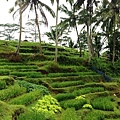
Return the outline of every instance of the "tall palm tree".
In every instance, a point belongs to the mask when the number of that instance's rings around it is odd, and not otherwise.
[[[63,5],[60,7],[60,10],[68,16],[65,18],[61,17],[62,21],[61,21],[60,25],[69,29],[71,28],[75,28],[77,36],[77,41],[79,45],[80,53],[80,58],[82,56],[81,51],[81,42],[79,37],[78,24],[78,17],[77,12],[79,11],[76,11],[76,9],[74,5],[74,0],[66,0],[70,5],[70,11],[69,8],[67,6]]]
[[[99,15],[97,15],[99,19],[99,20],[97,24],[101,22],[102,22],[102,26],[101,27],[103,31],[104,31],[106,36],[108,40],[108,44],[109,46],[110,52],[112,55],[112,62],[114,66],[114,64],[116,47],[116,41],[117,43],[116,39],[117,40],[116,34],[118,30],[118,25],[120,21],[120,17],[119,12],[120,14],[120,10],[119,6],[120,8],[119,0],[113,0],[109,1],[107,0],[103,0],[102,6],[100,8],[97,14]],[[112,43],[112,47],[111,45]]]
[[[56,0],[57,4],[56,15],[56,39],[55,44],[56,42],[55,53],[55,62],[57,62],[58,52],[58,17],[59,5],[59,0]]]
[[[85,24],[86,24],[87,28],[87,38],[89,53],[89,63],[90,61],[92,56],[93,58],[94,54],[92,39],[92,35],[91,31],[92,33],[91,26],[92,21],[93,9],[93,5],[94,3],[96,7],[99,1],[97,0],[77,0],[75,4],[74,4],[76,9],[79,10],[83,4],[84,8],[82,8],[86,11],[87,11],[88,18]],[[87,3],[86,7],[84,3],[86,1]]]
[[[19,30],[20,28],[19,40],[16,52],[15,51],[15,55],[18,55],[19,53],[21,41],[22,31],[22,17],[23,9],[22,11],[23,6],[22,8],[24,0],[16,0],[15,2],[15,6],[19,6],[19,9],[16,11],[19,11],[20,19],[19,17],[20,26]],[[12,7],[9,12],[10,12],[10,13],[14,11],[14,7]],[[14,17],[14,14],[13,15]]]
[[[53,10],[47,5],[42,2],[40,1],[42,0],[22,0],[22,1],[22,5],[21,3],[20,8],[15,11],[14,14],[19,10],[21,11],[21,14],[22,14],[29,6],[31,11],[32,10],[34,9],[35,15],[35,22],[37,26],[38,30],[39,37],[40,47],[40,54],[42,54],[42,49],[41,40],[40,27],[38,23],[38,16],[39,18],[37,8],[39,10],[43,18],[45,24],[48,26],[48,23],[47,18],[44,12],[43,7],[48,11],[49,11],[52,16],[54,17],[55,15]],[[53,2],[53,0],[49,0],[51,1],[52,4]],[[22,18],[23,17],[20,17],[20,21]],[[21,0],[18,0],[20,1],[21,1]],[[23,15],[19,15],[21,16]]]

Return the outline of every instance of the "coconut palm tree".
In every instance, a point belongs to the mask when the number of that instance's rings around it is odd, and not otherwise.
[[[63,4],[60,8],[61,12],[65,13],[67,16],[66,18],[61,17],[62,20],[59,25],[62,25],[60,26],[68,28],[68,30],[71,28],[75,28],[77,37],[77,41],[79,45],[80,53],[80,58],[82,54],[81,53],[81,42],[79,36],[78,26],[78,22],[79,18],[78,20],[78,14],[74,5],[74,0],[67,0],[68,4],[69,2],[70,8],[69,10],[69,7],[68,7],[64,5]]]
[[[55,62],[57,62],[58,52],[58,17],[59,5],[59,0],[56,0],[57,4],[56,15],[56,39],[55,44],[56,42],[55,53]]]
[[[93,10],[93,5],[94,3],[96,7],[99,1],[97,0],[82,0],[77,0],[75,4],[74,5],[77,10],[79,10],[83,4],[83,9],[85,12],[86,14],[87,12],[87,21],[84,21],[87,23],[85,23],[87,27],[87,40],[89,52],[89,63],[91,59],[91,57],[95,56],[94,55],[94,52],[92,40],[92,32],[91,34],[92,31],[91,24],[92,26],[91,22],[92,24]],[[84,3],[85,3],[85,1],[87,2],[87,3],[86,7]]]
[[[19,10],[21,11],[20,14],[20,22],[22,25],[22,15],[21,15],[29,6],[30,10],[34,10],[35,14],[35,22],[37,26],[39,36],[40,48],[40,54],[42,54],[42,50],[41,39],[40,28],[38,20],[39,15],[38,17],[38,11],[36,10],[39,10],[43,18],[45,24],[48,26],[48,22],[47,18],[43,9],[43,7],[48,11],[49,11],[52,16],[54,17],[55,15],[53,10],[47,5],[42,2],[40,1],[42,0],[16,0],[19,1],[20,4],[22,1],[22,5],[21,3],[19,9],[16,10],[13,15]],[[16,53],[18,54],[19,52],[19,48]],[[52,4],[53,2],[53,0],[49,0],[51,1]],[[12,8],[11,10],[13,11],[15,9]],[[20,37],[21,35],[21,29],[20,31]],[[19,43],[20,45],[20,40]],[[16,5],[18,5],[17,3]]]
[[[19,6],[19,9],[16,11],[19,11],[20,19],[19,17],[20,25],[20,29],[19,40],[16,52],[15,51],[15,55],[18,55],[19,53],[21,41],[22,31],[22,17],[23,9],[22,11],[23,6],[22,8],[24,1],[25,0],[16,0],[15,2],[15,6]],[[9,11],[10,13],[14,11],[14,7],[12,7]],[[14,17],[14,14],[13,15]]]
[[[100,7],[98,12],[97,15],[97,16],[99,19],[97,22],[97,26],[100,23],[102,23],[101,27],[106,36],[108,40],[108,43],[111,55],[112,55],[112,62],[114,66],[115,53],[116,49],[117,36],[116,34],[119,28],[118,27],[120,21],[120,17],[119,12],[120,14],[120,7],[119,9],[120,3],[119,5],[119,0],[113,0],[109,1],[107,0],[103,0],[102,6]]]

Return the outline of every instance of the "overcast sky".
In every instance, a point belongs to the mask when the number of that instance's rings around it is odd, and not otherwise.
[[[9,0],[7,3],[7,0],[1,0],[0,3],[0,17],[1,15],[0,20],[0,24],[11,23],[17,23],[18,25],[19,21],[19,16],[17,16],[17,13],[15,19],[13,19],[12,13],[9,13],[9,9],[14,6],[14,4],[15,0]],[[55,24],[55,19],[52,18],[50,14],[46,11],[45,12],[47,16],[48,20],[48,22],[49,26],[54,26]],[[28,11],[26,11],[23,15],[23,27],[27,21],[28,23],[28,18],[29,8]],[[52,6],[50,2],[50,0],[44,0],[44,3],[48,5],[56,12],[56,3]],[[49,27],[48,28],[44,26],[41,26],[41,32],[49,31]],[[29,20],[30,18],[34,19],[35,18],[34,16],[34,12],[30,12],[30,15]],[[66,4],[66,2],[64,1],[60,1],[60,4]],[[64,16],[62,12],[62,15],[60,12],[59,15],[63,17]],[[74,37],[75,39],[75,34]],[[24,40],[24,35],[23,38]]]

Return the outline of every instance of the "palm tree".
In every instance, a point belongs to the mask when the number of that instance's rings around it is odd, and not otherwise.
[[[119,4],[119,0],[111,0],[110,2],[107,0],[103,0],[102,6],[100,8],[97,14],[99,15],[96,15],[100,17],[98,17],[99,19],[100,20],[96,22],[99,22],[96,24],[100,24],[98,23],[102,22],[102,26],[101,27],[102,29],[105,33],[106,37],[107,37],[110,50],[110,52],[112,55],[112,62],[114,66],[114,64],[116,47],[116,41],[117,43],[116,39],[117,40],[116,34],[118,30],[118,25],[120,21],[119,10],[120,12]],[[114,47],[111,47],[111,43],[112,45]]]
[[[20,25],[20,29],[19,40],[16,52],[15,51],[15,55],[18,55],[19,53],[21,41],[22,31],[22,12],[23,14],[22,8],[24,0],[16,0],[15,2],[15,6],[19,6],[19,9],[16,11],[19,11],[20,19],[19,17]],[[12,7],[9,12],[10,12],[10,13],[14,11],[14,7]],[[14,14],[13,15],[14,17]]]
[[[81,8],[82,4],[84,8],[82,9],[86,12],[84,13],[87,13],[87,21],[85,21],[85,23],[87,27],[87,40],[89,52],[89,63],[91,59],[91,57],[95,56],[94,55],[94,52],[92,40],[92,33],[90,32],[92,32],[91,28],[92,30],[91,25],[92,25],[91,22],[92,24],[93,10],[93,5],[94,3],[96,7],[99,1],[97,0],[86,0],[87,2],[86,8],[84,2],[86,1],[84,0],[77,0],[75,4],[74,5],[77,10],[79,10]]]
[[[31,11],[32,10],[34,9],[35,15],[36,19],[35,17],[35,22],[37,26],[39,36],[40,48],[40,54],[42,54],[42,50],[41,39],[40,29],[38,19],[39,16],[38,15],[37,9],[39,9],[42,16],[45,24],[48,26],[48,23],[47,18],[44,12],[43,8],[44,6],[46,10],[48,10],[53,17],[55,16],[54,11],[48,6],[39,0],[22,0],[22,4],[21,5],[20,3],[20,8],[15,11],[14,14],[19,10],[21,11],[20,14],[20,21],[21,19],[20,23],[22,24],[22,19],[21,21],[22,17],[22,14],[29,6]],[[49,0],[51,1],[52,4],[53,2],[53,0]],[[20,35],[21,37],[21,29],[20,31]],[[19,41],[19,45],[20,43],[22,41]],[[19,0],[20,2],[21,3],[21,0]],[[16,52],[19,53],[19,52],[20,51]],[[12,10],[14,10],[13,8]],[[18,38],[20,39],[20,37]]]
[[[67,6],[63,5],[60,7],[61,8],[59,9],[69,17],[63,18],[61,17],[62,20],[60,24],[58,25],[62,25],[60,26],[68,28],[68,30],[71,28],[75,28],[77,36],[77,41],[79,44],[80,54],[80,58],[82,56],[81,51],[81,42],[79,36],[78,27],[77,23],[78,25],[78,17],[77,12],[79,11],[76,11],[76,9],[74,5],[74,0],[67,0],[67,1],[70,5],[70,11],[69,8]]]
[[[57,62],[58,52],[58,17],[59,5],[59,0],[56,0],[57,4],[56,15],[56,39],[55,44],[56,42],[55,53],[55,62]]]

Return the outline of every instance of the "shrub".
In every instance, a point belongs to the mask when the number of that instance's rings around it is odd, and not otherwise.
[[[33,110],[40,112],[41,112],[47,115],[48,114],[54,114],[60,112],[61,112],[61,108],[57,100],[50,95],[46,95],[40,100],[38,100],[37,104],[36,104],[34,108],[33,106]]]
[[[81,100],[85,100],[85,95],[80,95],[82,96],[78,96],[74,99]]]
[[[26,88],[27,92],[28,92],[36,90],[41,90],[41,93],[44,95],[48,95],[49,93],[48,89],[44,86],[42,85],[38,85],[24,81],[17,81],[19,85]]]
[[[82,108],[93,109],[92,105],[88,104],[84,104]]]

